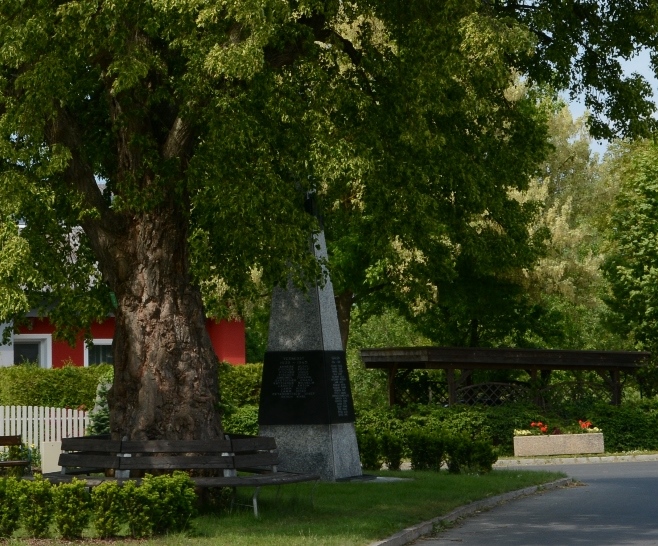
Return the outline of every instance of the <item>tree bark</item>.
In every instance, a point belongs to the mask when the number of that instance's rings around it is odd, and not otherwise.
[[[338,318],[341,339],[343,350],[347,350],[347,344],[349,336],[351,314],[353,299],[353,292],[349,290],[345,290],[345,291],[335,296],[335,300]]]
[[[221,437],[222,433],[218,407],[219,400],[217,362],[206,328],[200,291],[190,280],[188,262],[187,219],[177,206],[169,205],[133,218],[121,244],[116,246],[115,263],[106,266],[118,301],[114,342],[114,385],[109,395],[112,437],[136,440],[159,439],[211,439]]]

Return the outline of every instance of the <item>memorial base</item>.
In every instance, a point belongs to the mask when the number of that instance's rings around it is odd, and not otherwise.
[[[280,463],[278,467],[281,471],[308,473],[318,473],[323,481],[333,481],[362,476],[354,423],[349,423],[319,425],[260,425],[260,435],[274,437],[278,446]]]

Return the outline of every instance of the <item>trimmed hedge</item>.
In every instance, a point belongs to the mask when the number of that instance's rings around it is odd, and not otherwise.
[[[10,538],[16,531],[22,528],[22,533],[34,538],[45,538],[49,536],[53,520],[60,537],[67,539],[80,539],[91,520],[99,538],[108,538],[126,534],[134,538],[141,538],[178,532],[186,530],[197,513],[197,499],[194,483],[185,472],[176,471],[171,475],[152,476],[147,474],[139,486],[132,480],[121,486],[116,482],[106,482],[94,488],[90,495],[84,482],[75,479],[70,483],[53,485],[37,473],[33,481],[21,480],[11,477],[0,480],[0,539]]]
[[[258,406],[260,397],[263,364],[255,364],[233,365],[226,363],[219,364],[219,386],[221,394],[221,398],[223,406],[238,407],[249,405],[254,405]]]
[[[20,365],[0,369],[0,405],[37,406],[71,408],[91,409],[94,405],[97,387],[100,377],[107,374],[112,367],[108,365],[102,365],[86,367],[67,366],[57,369],[45,369],[30,365]]]

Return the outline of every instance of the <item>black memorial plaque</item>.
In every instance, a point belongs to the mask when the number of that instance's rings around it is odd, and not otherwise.
[[[290,352],[266,352],[264,361],[263,378],[259,411],[259,425],[320,424],[354,422],[354,411],[348,377],[345,354],[343,351],[292,351]]]

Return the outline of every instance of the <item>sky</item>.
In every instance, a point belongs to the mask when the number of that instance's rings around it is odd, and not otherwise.
[[[645,50],[629,61],[622,61],[622,66],[628,75],[637,72],[643,76],[648,80],[652,87],[654,95],[654,99],[658,104],[658,81],[651,70],[649,52]],[[585,111],[584,105],[582,100],[569,101],[571,111],[574,118],[582,116]],[[601,158],[607,149],[608,141],[592,141],[592,151],[599,154]]]

